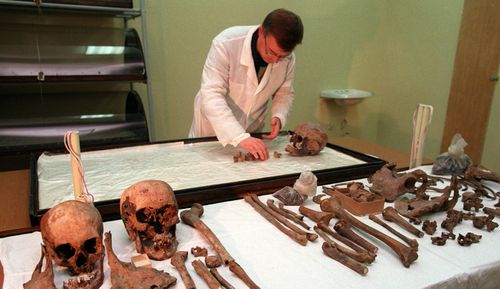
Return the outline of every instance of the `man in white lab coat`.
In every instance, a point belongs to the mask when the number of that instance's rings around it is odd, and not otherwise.
[[[268,101],[272,100],[270,125],[271,129],[270,134],[261,136],[266,139],[274,139],[285,124],[289,112],[291,108],[294,94],[292,84],[294,76],[295,58],[293,51],[297,44],[301,43],[303,36],[303,27],[300,17],[290,11],[283,9],[277,9],[268,14],[261,25],[255,26],[241,26],[231,27],[223,31],[214,38],[203,69],[201,87],[194,100],[194,115],[189,137],[217,136],[220,143],[224,146],[229,144],[247,150],[257,158],[263,160],[268,159],[269,153],[266,145],[261,139],[253,137],[248,133],[262,131],[267,114]]]

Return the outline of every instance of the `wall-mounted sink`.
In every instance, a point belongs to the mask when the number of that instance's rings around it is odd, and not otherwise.
[[[355,89],[332,89],[330,90],[325,90],[321,91],[320,95],[322,98],[335,100],[336,103],[343,106],[356,104],[360,102],[366,98],[371,96],[374,94],[367,91]]]

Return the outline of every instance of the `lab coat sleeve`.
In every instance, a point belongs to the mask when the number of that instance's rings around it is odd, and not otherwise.
[[[237,146],[240,141],[250,136],[238,122],[227,103],[226,98],[229,87],[229,56],[223,44],[214,40],[211,47],[205,63],[202,75],[201,88],[201,112],[209,121],[220,143],[224,146],[230,144]]]
[[[286,125],[287,118],[292,107],[294,95],[294,92],[292,84],[293,83],[295,66],[295,57],[292,53],[291,59],[288,65],[287,72],[284,83],[280,87],[273,96],[272,101],[272,107],[271,109],[272,113],[272,117],[278,117],[281,122],[281,129]]]

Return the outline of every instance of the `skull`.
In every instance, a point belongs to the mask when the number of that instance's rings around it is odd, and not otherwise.
[[[164,260],[169,258],[175,253],[178,243],[175,236],[176,224],[179,223],[177,202],[173,190],[166,182],[158,180],[145,180],[134,184],[126,189],[122,194],[120,201],[120,213],[130,239],[135,242],[137,252],[147,254],[151,259],[158,260]]]
[[[290,141],[292,144],[288,146],[284,149],[292,155],[297,156],[316,155],[327,145],[328,137],[320,125],[311,123],[301,123],[294,129],[294,133],[290,137]]]
[[[71,275],[80,274],[79,278],[71,279],[64,283],[65,288],[81,288],[82,281],[88,286],[84,288],[99,288],[103,281],[104,276],[102,270],[104,255],[102,240],[103,228],[102,219],[98,210],[91,205],[80,201],[70,200],[61,203],[55,206],[45,213],[41,220],[40,229],[43,241],[50,257],[55,263],[61,266],[66,267]]]

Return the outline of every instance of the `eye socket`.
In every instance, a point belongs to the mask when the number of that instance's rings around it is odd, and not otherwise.
[[[136,217],[139,222],[144,223],[148,223],[149,219],[148,215],[145,213],[145,209],[142,209],[136,212]]]
[[[74,256],[75,252],[75,250],[69,243],[65,243],[65,244],[60,245],[55,248],[55,251],[59,258],[66,259],[66,260],[69,259]]]
[[[85,241],[82,247],[82,250],[88,253],[93,254],[97,252],[97,238],[92,238]]]

